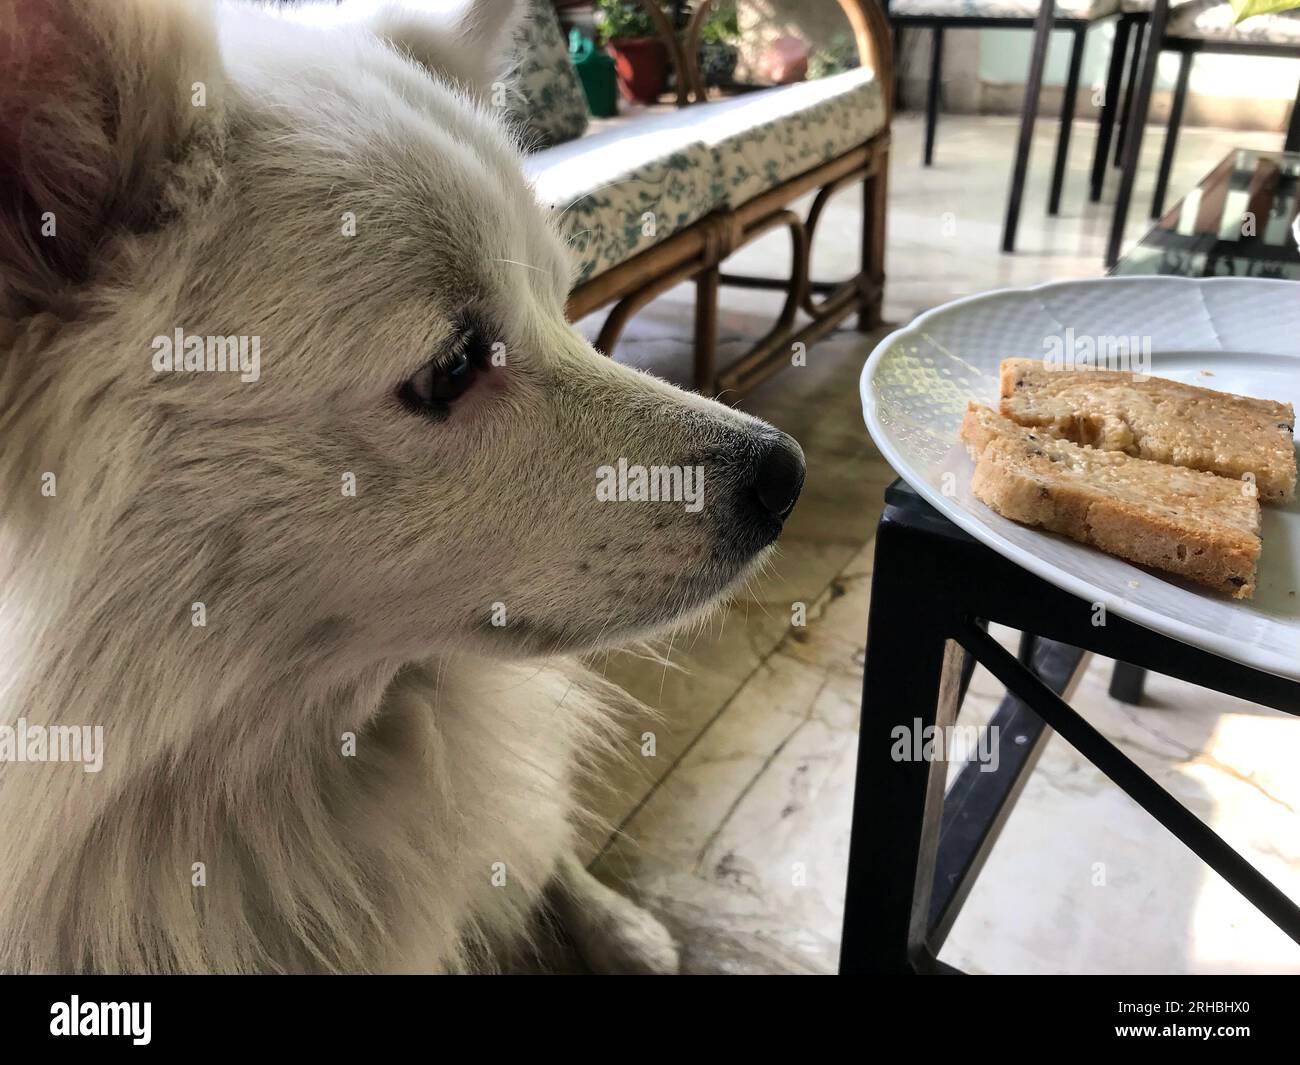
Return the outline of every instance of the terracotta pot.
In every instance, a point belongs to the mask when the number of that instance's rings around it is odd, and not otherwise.
[[[621,38],[610,41],[606,50],[615,62],[615,69],[620,90],[626,99],[637,103],[651,104],[656,102],[665,89],[667,81],[667,50],[663,42],[654,37]]]

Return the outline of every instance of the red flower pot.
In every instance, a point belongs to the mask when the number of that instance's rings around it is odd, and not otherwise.
[[[654,37],[616,38],[609,43],[606,50],[615,62],[615,69],[620,90],[625,97],[631,101],[643,104],[655,104],[667,85],[667,49],[662,41]]]

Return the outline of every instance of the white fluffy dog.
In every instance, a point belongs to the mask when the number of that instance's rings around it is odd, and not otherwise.
[[[566,322],[567,256],[521,176],[517,149],[485,100],[517,20],[516,0],[473,0],[457,17],[384,7],[351,24],[307,25],[259,8],[160,0],[0,0],[0,960],[3,971],[453,971],[485,967],[524,932],[545,898],[588,963],[600,971],[672,971],[677,950],[657,920],[597,882],[574,860],[572,778],[593,745],[633,751],[640,731],[620,728],[580,669],[562,657],[637,639],[713,607],[774,540],[802,485],[803,460],[795,442],[759,421],[603,359]],[[619,462],[703,470],[704,505],[598,498],[598,471]],[[260,366],[220,370],[211,340],[254,340]],[[102,734],[102,771],[54,757],[56,747]]]

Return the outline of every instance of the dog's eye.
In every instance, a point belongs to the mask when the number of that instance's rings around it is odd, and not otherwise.
[[[412,395],[420,404],[448,403],[463,395],[473,383],[477,373],[477,368],[466,353],[462,352],[452,356],[450,360],[437,360],[422,367],[407,383]]]
[[[441,417],[447,413],[447,407],[471,388],[485,363],[484,346],[479,340],[477,332],[471,332],[459,340],[453,352],[439,356],[423,366],[400,387],[398,397],[407,408],[415,412]]]

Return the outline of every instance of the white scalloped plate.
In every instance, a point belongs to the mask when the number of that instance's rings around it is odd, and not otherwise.
[[[1239,662],[1291,679],[1300,679],[1300,503],[1264,508],[1262,553],[1256,595],[1251,601],[1236,601],[1125,562],[1101,551],[1005,520],[976,500],[969,487],[973,464],[957,437],[961,419],[970,399],[997,407],[999,362],[1006,357],[1046,358],[1045,339],[1072,327],[1076,336],[1150,336],[1152,374],[1210,388],[1290,402],[1300,409],[1300,282],[1229,278],[1126,277],[1049,284],[1030,289],[996,291],[960,300],[927,312],[880,342],[860,376],[865,422],[883,455],[903,478],[946,517],[1000,554],[1058,587],[1156,631]]]

